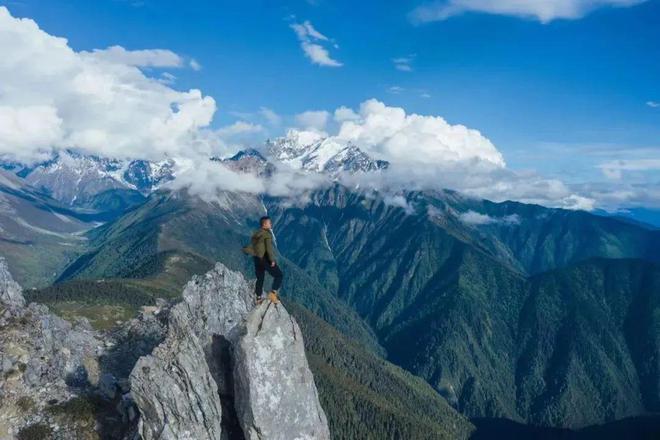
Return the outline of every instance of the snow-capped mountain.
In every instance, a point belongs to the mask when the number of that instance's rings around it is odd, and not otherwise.
[[[137,190],[143,193],[147,193],[159,188],[162,184],[174,179],[174,161],[170,159],[158,162],[153,162],[142,160],[135,160],[130,162],[122,175],[123,181],[132,186]]]
[[[269,176],[274,172],[275,168],[273,164],[269,162],[260,152],[255,149],[246,149],[238,152],[232,156],[224,159],[216,158],[212,158],[211,160],[222,163],[225,166],[237,172],[255,174],[261,176]]]
[[[355,173],[360,172],[371,172],[386,169],[389,165],[388,161],[374,159],[350,142],[345,143],[333,138],[308,137],[306,133],[291,131],[286,136],[267,142],[267,149],[270,156],[274,159],[297,169],[314,172],[326,172],[334,175],[343,172]]]
[[[81,154],[71,151],[62,151],[50,160],[23,172],[25,180],[28,184],[44,192],[59,201],[72,206],[83,206],[92,196],[111,190],[134,190],[145,194],[152,191],[173,178],[173,162],[168,160],[156,163],[142,160],[126,161]]]
[[[47,161],[30,167],[10,162],[0,164],[5,169],[24,179],[28,185],[64,204],[74,207],[120,210],[154,191],[175,178],[175,162],[171,160],[152,162],[141,160],[128,161],[83,154],[70,150],[63,150]],[[326,173],[335,176],[341,173],[375,172],[385,169],[390,165],[387,161],[374,159],[353,144],[340,142],[333,138],[311,137],[302,132],[290,131],[286,136],[267,142],[265,148],[268,158],[255,149],[243,150],[228,158],[209,158],[235,171],[270,177],[275,171],[278,162],[306,172]]]

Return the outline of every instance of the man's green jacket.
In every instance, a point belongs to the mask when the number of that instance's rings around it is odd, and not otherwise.
[[[273,238],[272,234],[270,231],[263,229],[259,229],[252,234],[251,241],[251,245],[243,249],[246,251],[246,252],[260,258],[266,257],[270,262],[276,262],[276,258],[272,242]]]

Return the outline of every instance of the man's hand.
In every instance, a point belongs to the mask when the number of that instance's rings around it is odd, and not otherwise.
[[[275,267],[276,266],[276,262],[274,261],[273,260],[270,264],[271,267]]]

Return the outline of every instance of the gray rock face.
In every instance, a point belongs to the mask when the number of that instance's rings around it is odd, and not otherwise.
[[[245,437],[250,440],[262,440],[329,439],[330,435],[325,413],[320,405],[314,379],[307,363],[302,336],[298,325],[281,304],[276,305],[265,301],[251,312],[242,328],[242,333],[234,349],[235,358],[234,369],[236,409]]]
[[[141,357],[130,376],[133,396],[142,414],[140,432],[144,439],[219,439],[221,435],[222,409],[220,395],[231,394],[225,372],[230,367],[223,363],[217,341],[220,337],[227,342],[251,307],[250,286],[240,273],[229,270],[219,263],[214,269],[202,276],[195,276],[184,289],[183,300],[170,311],[167,339],[149,356]]]
[[[0,257],[0,302],[10,306],[23,306],[25,302],[20,285],[14,281],[8,269],[7,263],[4,257]]]
[[[197,337],[191,333],[189,328],[171,325],[167,338],[151,355],[140,358],[130,376],[133,397],[141,411],[142,417],[140,421],[139,432],[144,440],[158,439],[169,440],[207,440],[219,439],[221,435],[221,405],[217,388],[205,360],[204,352]]]

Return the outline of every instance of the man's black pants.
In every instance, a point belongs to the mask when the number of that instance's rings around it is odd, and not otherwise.
[[[257,297],[261,297],[263,293],[263,288],[266,271],[273,277],[272,290],[278,291],[281,286],[283,278],[283,273],[277,264],[272,267],[269,259],[254,257],[254,261],[256,278],[255,293]]]

